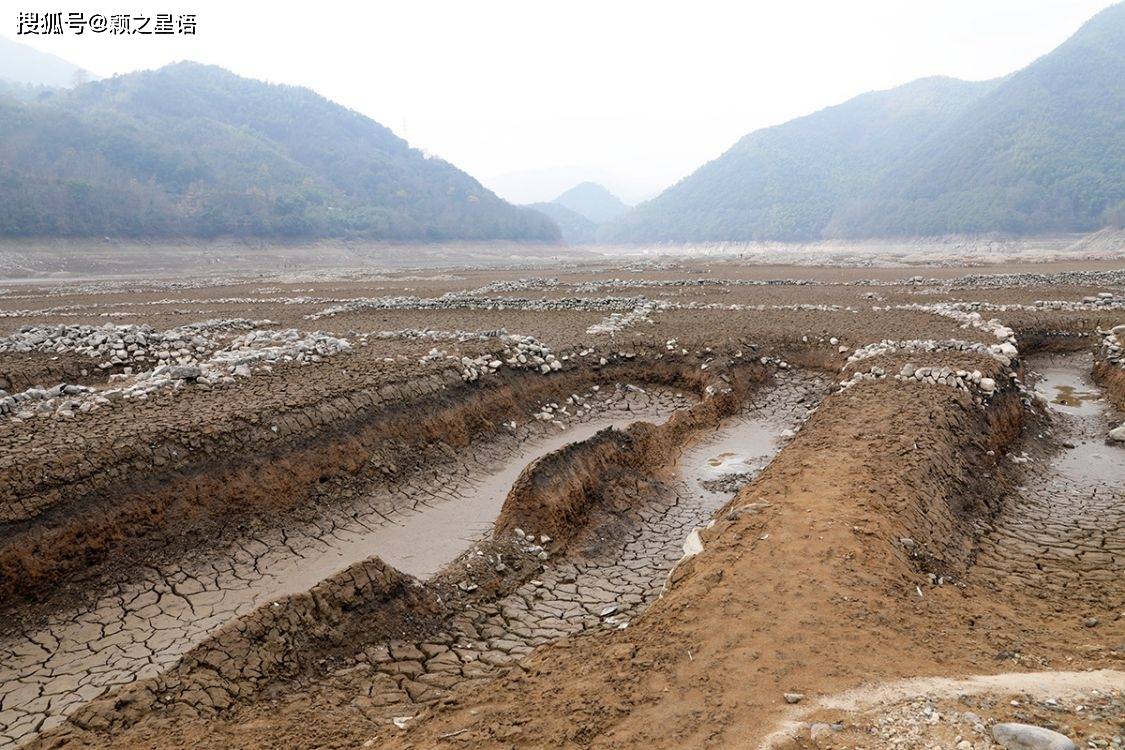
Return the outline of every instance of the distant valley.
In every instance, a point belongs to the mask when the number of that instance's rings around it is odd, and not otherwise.
[[[631,208],[603,186],[592,182],[583,182],[566,191],[550,202],[529,204],[529,207],[551,218],[559,227],[564,241],[570,244],[587,244],[596,242],[599,228],[605,223],[623,217]]]

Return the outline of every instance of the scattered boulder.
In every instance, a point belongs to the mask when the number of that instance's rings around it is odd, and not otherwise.
[[[1075,744],[1063,734],[1041,727],[1017,723],[1002,723],[992,726],[992,734],[995,740],[1007,750],[1075,750]]]

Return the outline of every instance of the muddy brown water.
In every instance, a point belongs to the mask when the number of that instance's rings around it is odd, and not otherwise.
[[[1049,408],[1066,422],[1068,447],[1054,460],[1053,466],[1060,474],[1078,482],[1125,486],[1125,450],[1119,446],[1107,444],[1105,437],[1111,422],[1119,418],[1090,375],[1091,363],[1089,356],[1053,357],[1038,363],[1036,389],[1048,399]]]
[[[321,556],[320,561],[293,581],[294,591],[304,590],[350,564],[374,554],[398,570],[422,579],[430,578],[478,541],[490,534],[494,523],[513,484],[527,465],[544,456],[569,444],[586,440],[602,429],[611,428],[623,429],[638,418],[604,419],[575,426],[540,440],[514,456],[499,469],[475,481],[467,496],[455,502],[444,503],[396,523],[385,525],[336,547],[332,556]]]
[[[702,441],[698,450],[691,450],[686,454],[694,460],[690,462],[680,461],[681,471],[700,480],[705,481],[758,472],[770,461],[778,449],[782,434],[787,427],[782,424],[745,416],[726,421],[713,435]],[[707,458],[700,463],[698,454],[706,454]]]

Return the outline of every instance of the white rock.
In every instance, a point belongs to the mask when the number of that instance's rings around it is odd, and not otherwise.
[[[1075,750],[1075,744],[1064,735],[1044,728],[1025,724],[1013,723],[1003,723],[992,726],[992,733],[995,740],[1007,750]]]
[[[700,534],[700,528],[695,528],[687,536],[683,544],[683,548],[684,558],[692,557],[702,552],[704,548]]]

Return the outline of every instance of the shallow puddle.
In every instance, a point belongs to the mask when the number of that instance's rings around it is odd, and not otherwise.
[[[1040,370],[1036,388],[1047,397],[1051,407],[1064,413],[1086,415],[1096,415],[1103,411],[1104,405],[1100,390],[1092,383],[1083,367],[1084,363],[1076,360],[1072,366],[1061,364],[1053,364]]]
[[[706,459],[700,462],[694,455],[702,451],[688,451],[692,456],[692,465],[682,464],[682,470],[687,474],[696,474],[703,479],[710,479],[732,474],[741,474],[757,471],[764,467],[776,452],[777,439],[785,428],[755,417],[743,417],[729,420],[712,436],[706,438],[700,448],[705,448]]]
[[[769,464],[780,448],[783,435],[787,429],[794,427],[797,421],[807,411],[801,403],[795,401],[782,407],[773,404],[766,414],[755,410],[727,420],[715,431],[701,437],[686,449],[676,465],[681,479],[702,495],[712,496],[714,509],[718,508]],[[787,394],[783,391],[775,397],[782,402]]]
[[[585,440],[606,427],[623,428],[642,417],[633,417],[628,419],[600,420],[578,425],[535,443],[513,457],[499,470],[484,477],[455,502],[446,502],[405,518],[396,524],[383,526],[334,549],[335,559],[321,560],[297,584],[297,591],[307,588],[350,563],[373,555],[399,570],[422,579],[431,577],[475,543],[490,533],[511,488],[524,468],[536,460],[568,444]]]
[[[1105,444],[1105,436],[1113,414],[1099,387],[1093,382],[1089,374],[1091,363],[1088,356],[1072,356],[1067,358],[1053,359],[1035,368],[1040,373],[1035,388],[1048,398],[1050,409],[1069,417],[1067,435],[1063,438],[1069,446],[1053,461],[1053,468],[1063,476],[1075,482],[1125,486],[1125,450],[1118,446]]]

